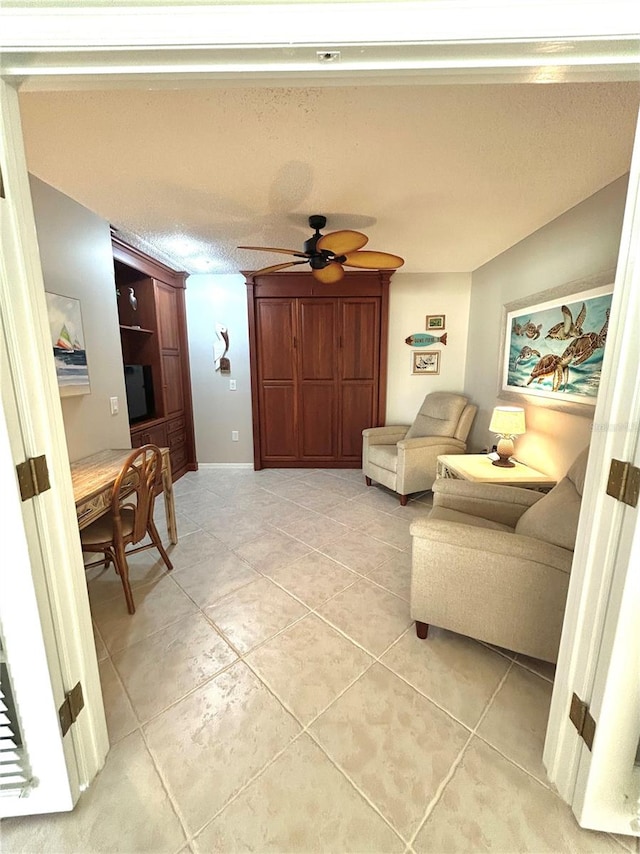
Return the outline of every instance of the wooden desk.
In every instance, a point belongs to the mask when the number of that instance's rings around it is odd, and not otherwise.
[[[131,454],[131,448],[121,450],[105,450],[84,458],[71,464],[71,474],[79,528],[81,530],[107,512],[110,508],[113,485],[126,459]],[[165,503],[168,532],[173,545],[178,542],[172,484],[172,478],[169,448],[161,448],[162,456],[162,480]]]
[[[547,491],[556,485],[556,481],[545,474],[519,462],[512,468],[494,466],[486,454],[460,455],[440,455],[437,460],[437,477],[456,478],[474,482],[510,485]]]

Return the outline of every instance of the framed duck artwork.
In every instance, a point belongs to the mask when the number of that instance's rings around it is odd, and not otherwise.
[[[606,345],[613,290],[612,283],[506,310],[501,370],[502,382],[501,391],[575,404],[595,405],[599,387],[604,351]]]

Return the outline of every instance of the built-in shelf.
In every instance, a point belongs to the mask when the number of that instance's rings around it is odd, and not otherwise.
[[[150,334],[154,334],[154,330],[134,326],[124,325],[120,325],[121,330],[131,331],[141,333]]]

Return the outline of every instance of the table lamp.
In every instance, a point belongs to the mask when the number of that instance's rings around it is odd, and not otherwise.
[[[491,432],[496,433],[498,438],[497,449],[499,459],[493,461],[493,465],[501,467],[514,467],[515,463],[511,462],[509,458],[514,454],[514,437],[525,433],[525,424],[524,409],[518,407],[500,406],[494,408],[489,428]]]

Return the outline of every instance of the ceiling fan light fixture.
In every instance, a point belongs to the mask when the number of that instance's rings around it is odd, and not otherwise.
[[[368,242],[368,237],[361,232],[345,229],[322,235],[319,230],[326,225],[326,218],[322,215],[311,215],[309,219],[309,226],[314,229],[314,234],[304,242],[304,252],[290,249],[250,246],[239,246],[238,249],[279,252],[303,260],[274,265],[255,271],[253,275],[273,272],[306,263],[310,265],[312,275],[319,281],[329,284],[339,281],[345,276],[343,265],[366,269],[396,269],[404,264],[404,260],[399,256],[390,253],[371,251],[360,251]]]

